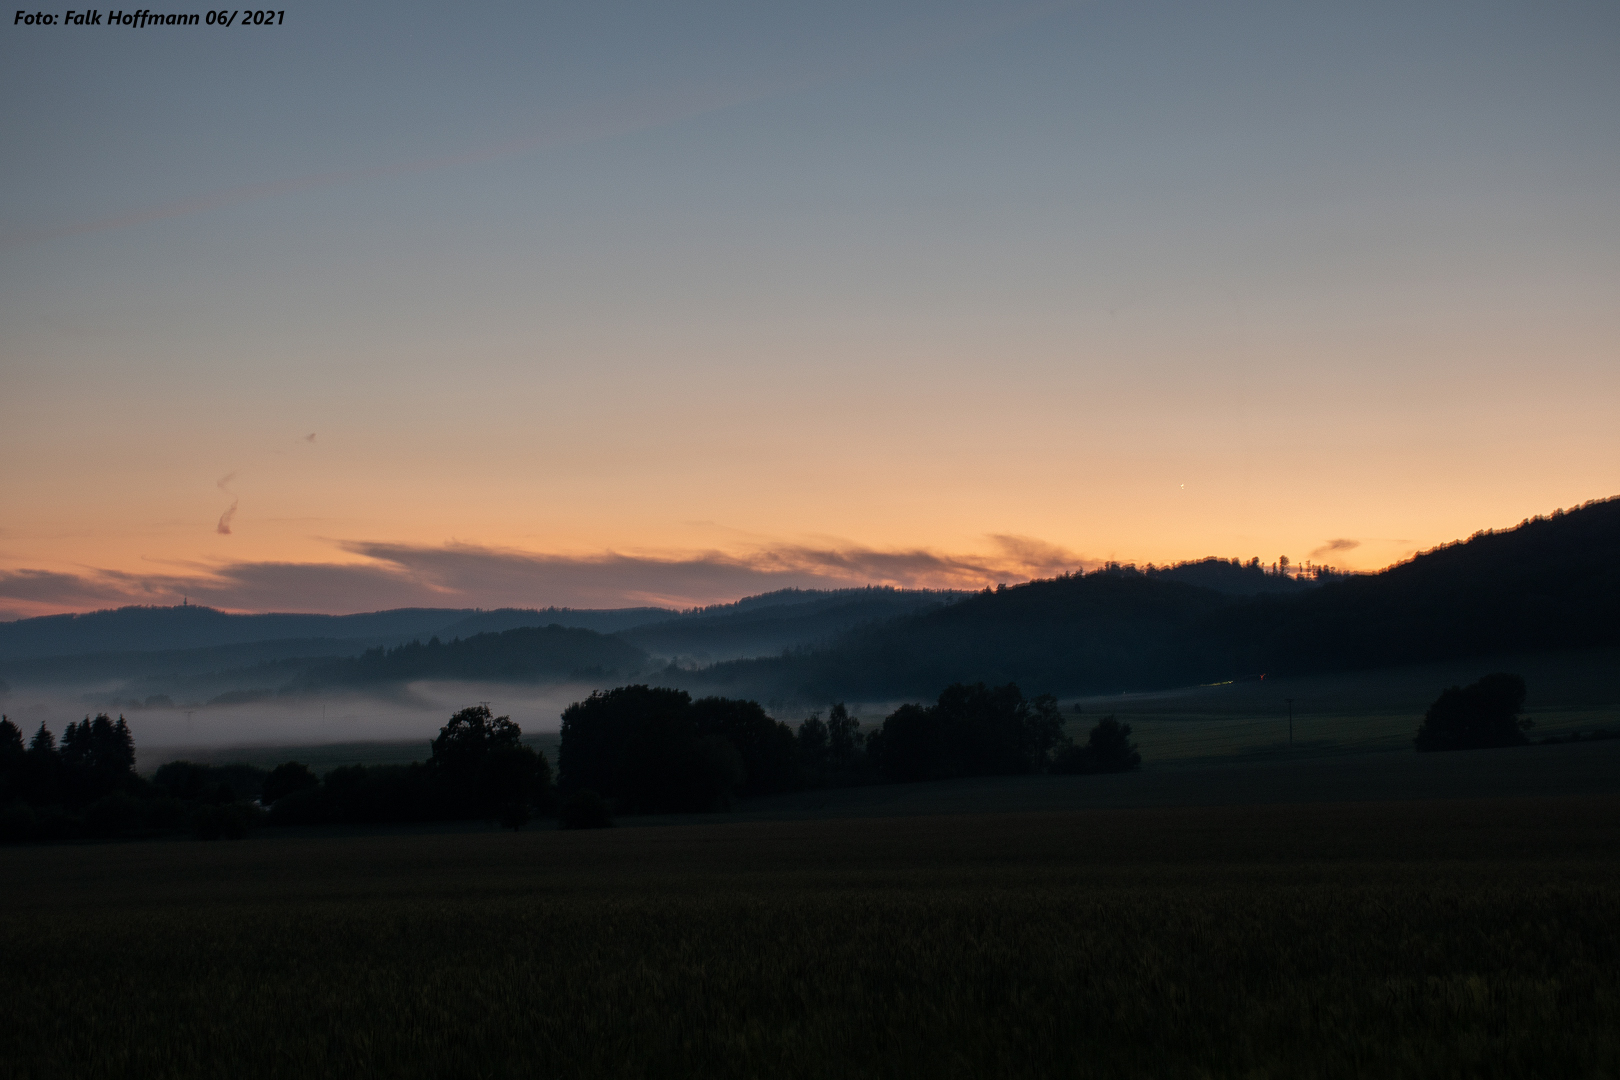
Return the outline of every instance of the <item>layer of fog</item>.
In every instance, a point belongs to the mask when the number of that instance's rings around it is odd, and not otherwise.
[[[115,710],[128,720],[138,748],[145,751],[169,747],[236,747],[431,740],[456,710],[486,702],[495,715],[508,715],[528,734],[553,733],[559,729],[562,711],[602,686],[580,682],[542,684],[426,681],[409,683],[400,693],[380,696],[349,692],[242,704]],[[15,690],[0,702],[0,707],[30,738],[42,722],[59,738],[65,725],[106,709],[93,703],[100,695],[57,689]],[[879,723],[895,703],[850,703],[852,711],[869,726]],[[810,705],[777,706],[769,710],[779,719],[796,724],[815,709]]]
[[[580,683],[530,685],[458,682],[419,682],[386,697],[352,693],[278,699],[246,704],[122,710],[139,748],[303,745],[431,739],[455,711],[485,701],[497,715],[508,715],[528,733],[556,732],[560,725],[560,714],[569,704],[587,697],[597,687]],[[59,738],[65,725],[106,708],[93,703],[97,696],[60,689],[13,690],[0,707],[30,737],[43,721]]]

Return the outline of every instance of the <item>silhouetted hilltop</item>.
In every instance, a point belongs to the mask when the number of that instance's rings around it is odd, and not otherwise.
[[[1336,581],[1297,598],[1263,597],[1220,614],[1202,629],[1215,657],[1221,657],[1220,642],[1231,642],[1226,665],[1289,672],[1322,671],[1605,644],[1620,642],[1620,497],[1525,521],[1511,530],[1481,532],[1375,574]]]
[[[1203,560],[1186,562],[1164,567],[1149,567],[1146,572],[1149,577],[1207,588],[1228,595],[1250,596],[1265,593],[1297,593],[1346,576],[1331,569],[1318,567],[1302,574],[1290,573],[1287,569],[1267,568],[1254,559],[1247,563],[1211,557]]]
[[[1034,692],[1113,692],[1222,681],[1259,673],[1305,673],[1620,642],[1620,500],[1615,498],[1444,546],[1377,574],[1343,577],[1296,593],[1236,597],[1120,565],[979,594],[958,604],[844,633],[826,648],[775,658],[736,661],[670,677],[696,689],[823,700],[927,695],[954,681],[1015,682]]]
[[[899,602],[907,602],[930,599],[936,602],[949,602],[971,594],[956,590],[901,589],[890,586],[862,586],[839,589],[819,590],[788,588],[742,598],[737,601],[689,609],[679,612],[680,619],[710,619],[757,612],[767,608],[783,608],[860,600],[880,602],[885,598]]]

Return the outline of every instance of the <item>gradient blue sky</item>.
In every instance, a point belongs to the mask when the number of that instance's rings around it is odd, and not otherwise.
[[[787,584],[979,585],[1113,559],[1161,562],[1213,554],[1379,567],[1435,544],[1620,490],[1620,14],[1616,4],[1471,5],[1093,4],[543,5],[323,3],[290,8],[278,29],[6,29],[0,35],[0,431],[0,616],[197,598],[238,610],[353,610],[398,605],[704,603]]]

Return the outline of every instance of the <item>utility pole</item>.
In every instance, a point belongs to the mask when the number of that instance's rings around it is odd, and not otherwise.
[[[1292,697],[1285,699],[1288,706],[1288,744],[1291,750],[1293,744],[1293,725],[1294,721],[1293,712],[1293,705],[1294,699]]]

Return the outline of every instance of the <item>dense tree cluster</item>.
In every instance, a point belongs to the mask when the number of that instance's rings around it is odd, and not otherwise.
[[[121,717],[115,722],[105,714],[67,725],[60,747],[44,723],[24,747],[21,730],[7,718],[0,720],[0,802],[21,802],[36,806],[62,806],[73,810],[82,808],[118,790],[123,783],[135,779],[133,741],[126,721]]]
[[[992,688],[982,683],[970,685],[958,683],[945,688],[933,706],[901,705],[867,741],[867,750],[881,776],[898,782],[985,775],[1010,775],[1044,771],[1063,737],[1063,723],[1054,697],[1046,695],[1026,700],[1014,683]]]
[[[1075,747],[1066,736],[1055,699],[1048,695],[1026,699],[1016,685],[952,684],[930,705],[902,704],[868,735],[842,702],[832,707],[825,721],[817,712],[793,728],[771,718],[757,702],[715,697],[693,701],[685,691],[637,684],[595,694],[564,711],[558,760],[567,826],[572,805],[583,822],[602,818],[604,807],[635,813],[694,812],[724,808],[734,797],[767,795],[800,789],[1054,771],[1075,773],[1129,770],[1141,764],[1128,728],[1109,717],[1096,726],[1086,746]]]
[[[791,728],[769,717],[757,702],[708,697],[694,703],[685,691],[634,685],[596,693],[563,711],[558,757],[562,783],[566,789],[592,792],[624,811],[655,812],[703,811],[724,808],[734,796],[768,794],[793,788],[797,778],[796,742]]]
[[[24,745],[22,731],[7,718],[0,717],[0,841],[52,840],[137,834],[187,823],[190,809],[135,773],[134,743],[127,721],[103,714],[66,726],[60,745],[44,723]]]
[[[1528,742],[1525,731],[1531,722],[1520,717],[1527,692],[1524,678],[1514,674],[1494,672],[1465,687],[1452,686],[1443,691],[1428,709],[1415,741],[1418,751],[1434,751],[1493,748],[1523,745]]]
[[[244,764],[218,766],[186,761],[166,762],[148,780],[135,773],[134,745],[127,723],[104,715],[68,726],[59,745],[43,724],[25,747],[19,728],[0,717],[0,842],[142,835],[190,828],[203,839],[238,838],[255,826],[491,819],[515,830],[528,821],[533,811],[551,808],[550,768],[546,758],[521,741],[521,729],[507,717],[494,717],[485,706],[474,706],[453,716],[434,741],[428,762],[396,767],[339,766],[319,778],[305,765],[291,761],[268,771]]]
[[[842,702],[833,706],[826,721],[821,720],[819,713],[814,713],[799,725],[795,738],[800,783],[809,788],[840,787],[866,782],[871,779],[870,763],[864,752],[865,737],[860,730],[860,722],[851,715]]]
[[[486,706],[479,705],[458,711],[433,741],[429,761],[402,766],[345,766],[333,769],[319,780],[299,762],[280,765],[265,777],[261,799],[268,807],[270,825],[493,820],[515,830],[527,822],[535,810],[549,809],[552,801],[550,767],[544,755],[521,742],[521,728],[507,717],[494,717]]]

